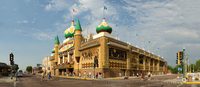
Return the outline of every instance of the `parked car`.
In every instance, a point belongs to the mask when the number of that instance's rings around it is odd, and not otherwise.
[[[17,74],[18,77],[22,77],[23,75],[23,71],[21,70],[19,70]]]

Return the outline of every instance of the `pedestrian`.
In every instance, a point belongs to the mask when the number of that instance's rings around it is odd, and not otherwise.
[[[145,77],[144,72],[142,72],[141,77],[141,78],[143,81]]]
[[[98,73],[96,73],[96,80],[98,77]]]
[[[84,80],[86,77],[86,71],[84,71]]]
[[[15,79],[17,82],[18,75],[18,71],[16,71],[15,75]]]
[[[73,74],[74,78],[76,75],[76,73],[74,71]]]
[[[51,72],[48,72],[47,76],[48,74],[48,80],[52,79],[51,78]]]
[[[139,74],[137,72],[136,76],[139,77]]]
[[[152,79],[151,78],[151,74],[152,73],[148,72],[148,80]]]
[[[41,81],[45,80],[46,71],[43,71],[41,80],[43,80]]]
[[[103,73],[99,72],[99,79],[102,79],[102,74]]]
[[[91,78],[92,73],[90,71],[89,74],[89,78]]]
[[[14,75],[14,74],[15,73],[13,69],[11,72],[11,79],[13,79]]]

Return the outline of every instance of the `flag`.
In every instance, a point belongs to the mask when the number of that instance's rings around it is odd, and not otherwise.
[[[72,11],[73,15],[74,15],[78,12],[77,9],[73,8]]]
[[[107,8],[108,7],[104,6],[104,10],[107,10]]]
[[[74,13],[77,12],[75,8],[72,9],[72,10]]]

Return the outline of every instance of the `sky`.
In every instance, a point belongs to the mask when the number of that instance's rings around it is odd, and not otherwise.
[[[43,58],[50,55],[53,48],[54,38],[57,34],[59,36],[61,43],[64,39],[64,30],[70,26],[70,22],[72,19],[72,13],[74,19],[79,19],[81,23],[83,30],[83,35],[86,36],[90,33],[96,34],[96,28],[101,21],[104,16],[107,22],[113,29],[112,35],[118,38],[123,41],[151,52],[162,57],[167,61],[169,65],[175,65],[176,59],[176,52],[181,50],[185,47],[187,55],[190,59],[190,63],[194,63],[198,59],[200,58],[200,21],[199,17],[200,13],[200,0],[1,0],[0,3],[0,62],[9,63],[9,55],[12,51],[15,56],[15,62],[19,65],[20,69],[25,69],[27,65],[36,66],[36,64],[41,64]],[[103,9],[104,5],[108,9],[106,10]],[[72,9],[75,9],[75,13],[73,13]]]

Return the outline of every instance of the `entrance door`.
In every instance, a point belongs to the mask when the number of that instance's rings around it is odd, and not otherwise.
[[[121,69],[122,76],[125,76],[125,72],[126,70],[125,69]]]
[[[74,68],[68,68],[69,74],[70,75],[76,74],[74,73],[73,72]]]

